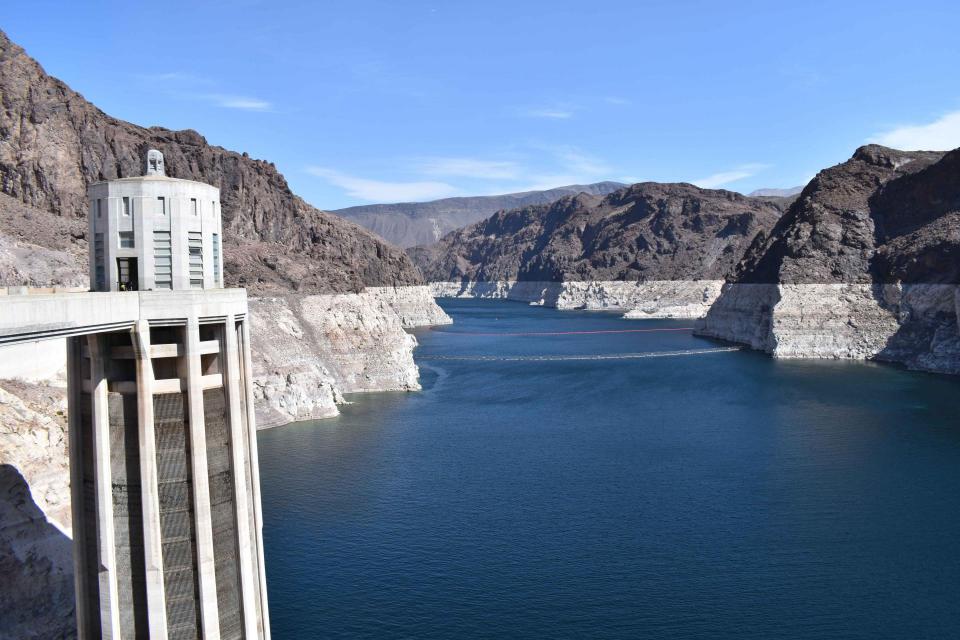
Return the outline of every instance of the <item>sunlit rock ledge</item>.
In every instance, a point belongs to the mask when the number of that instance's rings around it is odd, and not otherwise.
[[[435,302],[426,286],[367,288],[363,293],[304,295],[251,298],[249,304],[252,321],[252,352],[254,367],[254,387],[258,428],[262,429],[296,421],[336,416],[344,393],[419,390],[419,371],[412,357],[417,339],[405,330],[424,326],[448,324],[452,321]]]
[[[898,363],[915,370],[960,374],[960,286],[948,284],[727,284],[705,317],[697,322],[696,334],[744,344],[780,358],[870,359]]]

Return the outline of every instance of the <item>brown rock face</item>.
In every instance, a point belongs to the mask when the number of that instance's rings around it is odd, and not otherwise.
[[[566,186],[540,191],[532,191],[490,196],[458,197],[442,199],[429,202],[363,205],[332,211],[337,215],[352,221],[374,232],[396,245],[403,248],[432,244],[451,231],[473,224],[499,211],[541,204],[548,204],[565,196],[576,195],[582,192],[602,196],[624,187],[623,183],[609,182],[601,182],[591,184]]]
[[[167,175],[210,183],[220,188],[223,215],[226,280],[231,285],[246,286],[255,293],[276,291],[335,292],[359,291],[365,286],[420,284],[420,274],[403,252],[356,225],[313,208],[293,193],[273,164],[208,144],[198,132],[141,127],[106,115],[60,81],[47,75],[35,61],[0,31],[0,190],[28,207],[68,218],[85,218],[85,191],[89,182],[141,175],[146,151],[152,147],[164,152]],[[3,232],[17,224],[18,211],[3,206]],[[46,247],[43,236],[27,240]]]
[[[745,283],[817,284],[914,282],[919,283],[958,283],[960,195],[960,152],[904,152],[874,145],[859,148],[849,161],[822,171],[811,181],[768,237],[761,238],[750,248],[738,270],[737,281]]]
[[[704,190],[688,184],[640,183],[601,197],[585,194],[564,198],[554,203],[500,212],[481,222],[445,236],[436,246],[407,250],[431,281],[469,280],[474,281],[610,281],[722,279],[729,276],[756,235],[769,232],[783,212],[780,200],[752,198],[724,190]]]

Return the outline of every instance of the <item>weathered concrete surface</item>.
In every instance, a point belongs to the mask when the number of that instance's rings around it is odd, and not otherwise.
[[[636,281],[577,281],[555,282],[515,281],[480,282],[435,282],[430,284],[430,291],[437,297],[488,298],[513,300],[562,309],[577,309],[623,311],[628,318],[698,318],[704,316],[712,303],[720,294],[723,284],[723,280]]]
[[[64,339],[53,339],[6,346],[0,346],[0,380],[7,379],[17,379],[29,382],[44,382],[55,380],[62,386],[66,385],[65,370],[66,347]]]

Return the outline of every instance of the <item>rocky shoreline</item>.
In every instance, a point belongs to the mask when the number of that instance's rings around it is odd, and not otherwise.
[[[869,359],[900,364],[911,369],[960,375],[960,286],[952,284],[879,284],[861,283],[797,284],[725,283],[719,280],[644,282],[593,281],[585,282],[432,282],[429,289],[435,297],[503,299],[564,310],[569,309],[620,311],[629,319],[683,318],[696,320],[695,334],[743,344],[778,358]]]
[[[254,365],[254,388],[258,428],[263,429],[291,422],[336,416],[345,393],[385,391],[410,391],[419,389],[419,373],[412,356],[417,339],[405,330],[427,326],[447,324],[453,322],[435,302],[426,286],[369,288],[360,294],[323,294],[303,296],[293,295],[254,298],[250,300],[251,317],[255,327],[251,346]]]
[[[623,311],[628,318],[702,318],[720,294],[724,284],[722,280],[665,280],[642,282],[616,281],[582,281],[548,282],[544,281],[444,282],[430,282],[430,291],[435,297],[504,299],[560,309],[573,309]]]
[[[940,373],[960,374],[960,287],[952,284],[744,284],[726,284],[722,294],[706,316],[697,322],[695,332],[700,335],[741,343],[779,358],[870,359],[900,364],[911,369]]]

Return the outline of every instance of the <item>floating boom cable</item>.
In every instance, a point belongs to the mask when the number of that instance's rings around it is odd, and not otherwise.
[[[695,349],[669,351],[605,354],[557,355],[427,355],[417,356],[417,360],[426,361],[471,361],[494,362],[516,362],[573,361],[622,360],[667,357],[700,355],[740,351],[744,347],[725,347],[721,348]]]
[[[682,328],[660,328],[638,329],[601,330],[562,331],[550,332],[481,332],[453,331],[438,329],[432,329],[436,332],[448,335],[487,336],[546,336],[579,335],[614,334],[637,333],[666,332],[688,332],[693,331],[693,327],[684,327]]]

